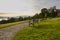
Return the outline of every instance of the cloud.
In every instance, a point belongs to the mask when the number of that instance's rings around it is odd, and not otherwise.
[[[0,0],[0,11],[11,11],[9,12],[14,11],[32,11],[33,7],[33,1],[31,0]]]
[[[48,8],[52,6],[57,6],[57,8],[60,7],[60,0],[35,0],[34,4],[35,2],[34,7],[36,11],[38,11],[43,8]]]

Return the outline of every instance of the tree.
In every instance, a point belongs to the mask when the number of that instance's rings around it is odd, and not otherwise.
[[[12,18],[9,19],[8,22],[15,22],[16,20],[16,19],[12,17]]]
[[[39,18],[39,14],[37,12],[35,15],[35,18]]]
[[[42,10],[41,8],[41,12],[42,18],[44,18],[48,17],[48,9],[47,8],[43,8]]]
[[[50,17],[56,17],[58,15],[58,11],[56,10],[56,6],[52,6],[54,7],[50,7],[49,11]]]
[[[23,21],[23,19],[20,15],[19,20],[19,21]]]
[[[5,20],[1,20],[3,21],[0,21],[1,24],[4,24],[8,22]]]
[[[42,13],[39,13],[39,18],[42,18]]]
[[[35,19],[39,19],[39,14],[37,13],[32,17]]]

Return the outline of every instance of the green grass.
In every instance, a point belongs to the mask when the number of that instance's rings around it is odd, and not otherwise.
[[[13,40],[60,40],[60,18],[51,18],[53,19],[49,19],[39,22],[39,26],[36,22],[35,27],[29,27],[23,28],[23,29],[18,31],[12,39]]]
[[[26,21],[22,21],[10,23],[4,24],[0,24],[0,30],[2,28],[9,27],[14,25],[24,23],[29,21],[27,19]]]

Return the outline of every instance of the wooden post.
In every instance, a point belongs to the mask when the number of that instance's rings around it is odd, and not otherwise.
[[[29,28],[30,26],[30,15],[29,17]]]
[[[34,24],[35,22],[33,18],[33,20],[33,26],[34,28]]]

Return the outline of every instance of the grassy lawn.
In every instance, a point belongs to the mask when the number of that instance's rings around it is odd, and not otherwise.
[[[60,40],[60,18],[51,18],[53,19],[49,19],[39,22],[39,26],[36,22],[35,27],[28,27],[24,28],[16,33],[16,34],[13,38],[12,40]]]
[[[7,27],[18,24],[26,22],[28,22],[28,20],[24,21],[16,22],[4,24],[0,24],[0,29],[3,28]]]

